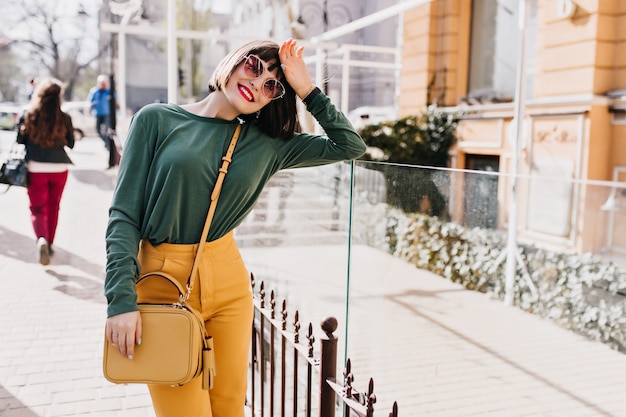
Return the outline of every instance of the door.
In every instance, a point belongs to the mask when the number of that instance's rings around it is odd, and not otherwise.
[[[493,175],[481,173],[465,173],[464,206],[464,225],[468,227],[477,227],[491,229],[497,228],[498,204],[498,184],[499,176],[494,174],[499,173],[499,156],[489,155],[476,155],[468,154],[466,157],[466,169],[493,173]]]

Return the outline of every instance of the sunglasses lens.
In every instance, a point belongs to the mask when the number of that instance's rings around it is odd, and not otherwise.
[[[260,78],[264,72],[265,66],[262,60],[257,55],[250,55],[245,58],[244,69],[246,75],[252,78]],[[281,97],[285,94],[285,88],[277,79],[268,79],[263,85],[262,92],[268,98],[273,99],[277,99]]]
[[[249,55],[246,59],[244,66],[245,71],[248,76],[256,78],[260,77],[263,73],[264,69],[263,64],[258,57],[254,55]]]
[[[282,97],[285,93],[284,87],[280,81],[273,79],[266,81],[263,86],[263,92],[265,96],[271,99],[276,99]]]

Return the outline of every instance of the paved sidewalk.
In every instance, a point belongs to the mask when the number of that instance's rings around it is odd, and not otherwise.
[[[338,315],[343,328],[347,320],[349,331],[348,350],[359,389],[370,375],[375,377],[379,416],[386,415],[390,400],[399,401],[400,417],[456,417],[461,416],[626,417],[623,395],[626,390],[626,356],[516,309],[508,307],[369,248],[354,246],[349,318],[342,317],[345,303],[341,272],[347,249],[338,246],[312,247],[289,247],[264,249],[246,248],[242,250],[251,270],[259,276],[272,275],[279,286],[279,294],[301,306],[301,318],[317,323],[319,310]],[[88,138],[78,143],[72,154],[74,165],[64,196],[54,258],[49,266],[38,265],[29,217],[26,191],[14,188],[0,198],[0,417],[108,416],[153,416],[147,391],[144,386],[115,386],[102,378],[101,365],[105,304],[102,291],[105,257],[103,234],[116,172],[106,170],[106,151],[98,138]],[[345,337],[341,329],[337,333],[341,340]]]
[[[63,197],[54,255],[49,266],[42,266],[38,262],[29,214],[26,190],[15,188],[0,196],[0,298],[0,417],[62,416],[135,417],[154,416],[145,386],[116,386],[103,379],[101,367],[105,305],[102,288],[105,261],[104,236],[107,211],[115,179],[115,170],[105,170],[108,154],[99,138],[86,138],[76,144],[71,156],[74,162]]]
[[[340,327],[348,321],[347,357],[351,358],[356,388],[365,390],[370,376],[374,378],[378,415],[386,416],[394,399],[398,402],[400,416],[459,417],[463,416],[504,417],[626,417],[623,395],[626,389],[626,355],[564,329],[550,322],[472,291],[368,247],[353,246],[348,320],[344,314],[346,290],[342,278],[333,266],[341,264],[346,248],[330,247],[247,249],[248,266],[260,276],[272,274],[279,289],[278,306],[286,293],[291,305],[299,305],[301,317],[319,324],[321,316],[315,316],[321,311],[338,316]],[[342,345],[344,328],[336,332]],[[338,356],[343,359],[343,346]]]

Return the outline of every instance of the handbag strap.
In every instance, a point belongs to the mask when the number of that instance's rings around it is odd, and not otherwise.
[[[229,146],[225,154],[222,158],[222,164],[219,170],[217,179],[210,197],[210,204],[204,226],[199,243],[190,275],[187,282],[187,292],[181,300],[183,302],[187,301],[193,288],[195,279],[198,269],[204,245],[206,241],[212,220],[216,209],[217,203],[228,168],[232,161],[232,157],[241,129],[241,124],[238,124],[233,135]]]

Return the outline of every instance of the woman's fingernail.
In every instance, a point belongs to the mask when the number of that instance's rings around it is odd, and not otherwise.
[[[133,359],[133,355],[128,355],[128,359],[131,360]]]
[[[140,337],[137,342],[137,345],[141,345],[142,341],[142,340]]]

